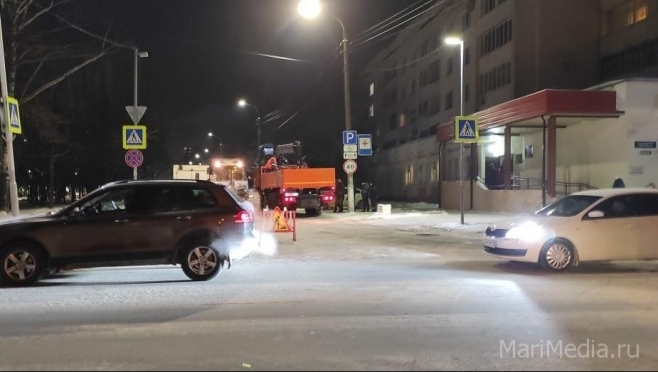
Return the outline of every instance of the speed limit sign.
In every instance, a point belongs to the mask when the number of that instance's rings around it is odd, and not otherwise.
[[[343,165],[343,170],[348,174],[352,174],[356,172],[358,167],[357,164],[357,162],[353,160],[346,160]]]

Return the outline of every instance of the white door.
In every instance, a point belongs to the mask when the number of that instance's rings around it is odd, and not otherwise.
[[[643,215],[640,234],[641,248],[641,259],[658,259],[658,194],[642,194],[641,210]]]
[[[591,218],[586,215],[581,222],[583,243],[582,247],[577,247],[580,261],[599,261],[630,260],[637,259],[641,254],[641,243],[640,234],[644,218],[638,216],[637,205],[637,195],[624,195],[607,199],[592,209],[603,212],[604,216],[600,218]]]

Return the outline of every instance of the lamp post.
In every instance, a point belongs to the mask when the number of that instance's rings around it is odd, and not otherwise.
[[[138,106],[138,64],[139,58],[144,58],[148,57],[148,53],[143,51],[139,51],[136,47],[134,50],[134,109],[135,111],[133,115],[135,119],[133,120],[138,120],[138,112],[137,114]],[[133,176],[134,180],[138,180],[138,168],[133,166]]]
[[[257,115],[256,123],[257,123],[258,146],[259,148],[261,144],[261,117],[259,109],[255,106],[249,103],[244,99],[240,99],[238,102],[238,106],[243,107],[247,106],[254,109],[256,111]]]
[[[464,43],[463,39],[456,37],[447,37],[445,40],[446,45],[455,46],[459,45],[460,49],[460,116],[464,116],[464,109],[463,105],[464,97]],[[460,221],[463,226],[464,222],[464,181],[463,152],[464,148],[463,143],[460,143],[459,156],[459,169],[460,191]]]
[[[349,77],[349,44],[345,25],[339,18],[332,16],[341,26],[343,34],[342,40],[343,52],[343,59],[344,69],[343,73],[344,81],[345,130],[349,131],[352,129],[351,122],[350,82]],[[301,0],[298,5],[298,13],[303,17],[307,19],[315,19],[322,13],[322,6],[319,0]],[[354,182],[353,173],[349,173],[347,176],[348,180],[348,209],[350,213],[353,213],[355,209],[354,200]]]

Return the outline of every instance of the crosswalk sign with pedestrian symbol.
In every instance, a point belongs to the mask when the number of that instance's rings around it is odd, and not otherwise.
[[[455,118],[455,142],[460,143],[477,143],[479,139],[479,135],[477,119],[474,117],[459,116]]]
[[[5,117],[9,133],[21,134],[22,130],[19,109],[19,104],[17,99],[11,97],[7,97],[7,102],[5,106],[6,118]]]
[[[146,126],[140,125],[124,125],[122,129],[123,143],[123,148],[128,150],[133,149],[141,150],[147,148],[147,143]]]

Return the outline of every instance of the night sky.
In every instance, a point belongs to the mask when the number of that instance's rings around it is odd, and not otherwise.
[[[325,163],[333,157],[323,155],[340,156],[340,133],[344,128],[342,73],[342,57],[338,58],[324,76],[326,64],[331,60],[342,36],[339,24],[326,14],[332,13],[345,22],[351,39],[368,28],[416,2],[411,0],[337,0],[324,2],[324,16],[314,21],[305,20],[296,14],[297,0],[138,0],[84,0],[83,11],[77,11],[76,21],[102,34],[110,26],[110,37],[148,52],[150,57],[140,60],[140,104],[149,107],[142,121],[149,129],[167,132],[166,143],[149,146],[166,145],[174,159],[178,160],[183,146],[208,146],[207,132],[212,131],[221,137],[225,151],[235,155],[250,155],[256,151],[255,112],[236,107],[237,98],[243,97],[259,108],[263,116],[277,108],[293,113],[305,105],[304,111],[279,130],[275,130],[283,121],[264,123],[262,142],[285,143],[300,139],[311,154],[310,163]],[[368,59],[383,45],[379,43],[355,51],[352,56],[351,70],[355,84]],[[116,75],[126,80],[125,104],[132,104],[132,67]],[[125,60],[124,66],[132,66],[132,51],[126,50],[109,57]],[[293,62],[258,56],[250,52],[276,55],[298,59],[306,62]],[[358,101],[358,97],[353,97],[353,107]]]

